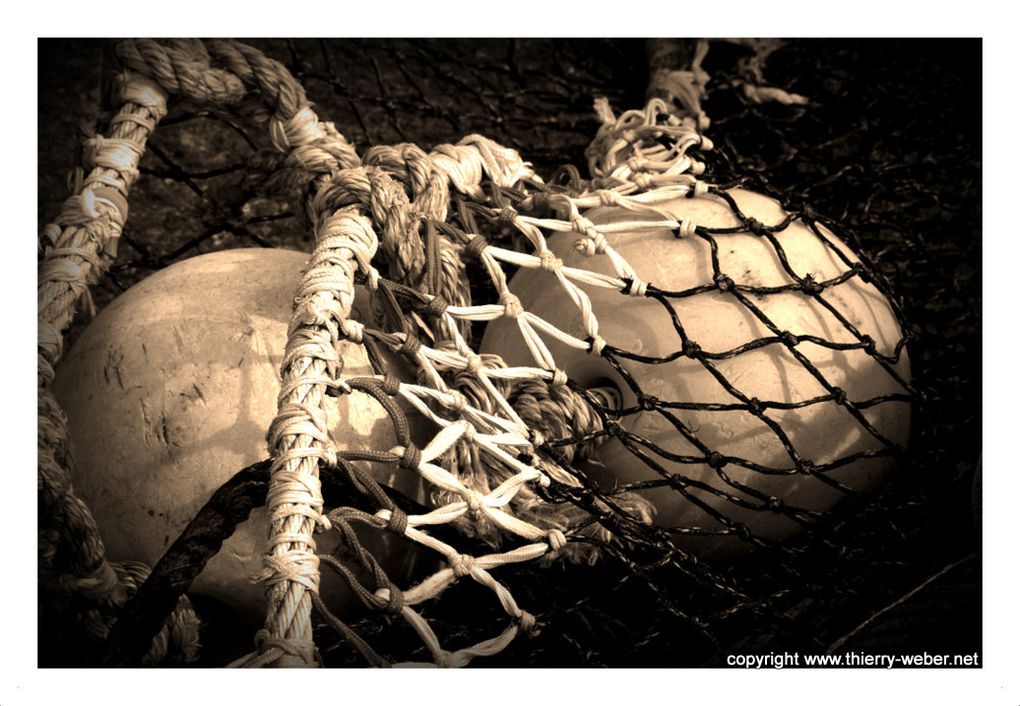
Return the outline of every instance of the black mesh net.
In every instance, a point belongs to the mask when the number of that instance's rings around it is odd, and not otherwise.
[[[787,42],[768,56],[767,82],[810,98],[806,106],[753,103],[746,92],[748,48],[720,43],[706,57],[713,151],[695,152],[727,224],[692,226],[679,216],[675,234],[698,264],[681,288],[648,285],[637,298],[628,279],[621,291],[592,296],[596,308],[640,299],[660,346],[638,353],[603,324],[602,372],[566,382],[566,392],[508,383],[504,394],[545,433],[537,451],[570,470],[577,482],[555,482],[537,493],[548,504],[579,509],[571,540],[598,548],[597,562],[530,562],[500,566],[498,577],[540,628],[484,660],[485,666],[717,666],[730,654],[791,650],[813,653],[869,639],[854,630],[863,620],[950,565],[963,567],[947,590],[976,602],[978,537],[972,519],[970,484],[979,452],[980,302],[978,45],[954,44],[952,64],[943,58],[944,42]],[[562,164],[580,164],[599,124],[591,109],[592,96],[603,95],[617,108],[641,105],[647,77],[640,41],[492,41],[266,41],[253,44],[286,64],[324,117],[335,122],[362,153],[370,145],[411,142],[426,148],[475,131],[520,151],[548,181],[510,190],[487,183],[485,199],[455,198],[447,221],[431,223],[425,245],[445,239],[476,255],[481,244],[529,252],[507,211],[539,217],[555,195],[579,196],[598,186]],[[251,176],[252,155],[268,143],[255,108],[222,111],[175,104],[146,150],[118,260],[92,292],[98,307],[157,269],[195,254],[242,245],[311,249],[311,231],[292,199]],[[428,651],[398,617],[384,610],[353,616],[339,633],[320,610],[315,639],[326,665],[364,665],[364,650],[352,649],[355,633],[386,659],[428,660]],[[488,639],[506,615],[497,601],[477,601],[477,587],[459,581],[422,610],[443,643],[472,644]],[[368,522],[379,508],[410,514],[421,509],[393,497],[357,470],[358,454],[346,453],[324,484],[335,527]],[[432,259],[416,288],[402,286],[384,265],[377,307],[388,327],[364,332],[368,348],[402,345],[393,332],[420,334],[413,313],[432,322],[442,312],[428,308]],[[956,653],[978,649],[980,621],[973,611],[947,622],[937,608],[908,615],[895,640],[914,646],[937,640]],[[737,380],[739,363],[749,358],[812,379],[818,392],[802,400],[758,395],[754,374]],[[748,334],[717,346],[698,335],[697,302],[723,302],[739,309]],[[710,380],[719,399],[672,397],[645,389],[649,370]],[[206,624],[204,665],[232,660],[229,620],[199,598],[195,603]],[[774,281],[760,282],[733,268],[730,243],[748,237],[777,263]],[[664,492],[683,498],[688,511],[675,525],[648,525],[628,500],[634,490],[661,503]],[[866,289],[888,300],[886,340],[876,341],[845,301]],[[829,426],[854,430],[852,445],[833,449],[796,431],[805,415],[833,415]],[[692,413],[720,415],[769,450],[748,458]],[[824,314],[826,336],[791,329],[776,303],[797,300]],[[617,487],[597,481],[600,466],[628,454],[642,459],[642,478]],[[592,418],[559,427],[540,406],[553,396],[585,401]],[[784,216],[766,223],[744,213],[742,190],[768,195],[782,204]],[[815,505],[781,497],[784,480],[795,477],[829,498]],[[468,266],[473,301],[492,302],[500,295],[479,265]],[[858,493],[853,467],[894,468],[882,486]],[[509,547],[478,531],[454,539],[478,555]],[[832,380],[840,364],[886,381],[877,388]],[[828,274],[803,270],[804,247],[817,247],[832,265]],[[650,130],[644,147],[673,149],[668,131]],[[357,384],[383,401],[395,391],[368,379]],[[912,404],[912,431],[886,420]],[[352,536],[348,562],[373,565]],[[63,167],[42,156],[41,184]],[[485,324],[462,327],[477,347]],[[591,245],[590,270],[606,248]],[[375,573],[365,596],[387,583]],[[401,462],[381,449],[374,462]],[[76,47],[53,43],[54,58]],[[389,406],[399,431],[404,412]]]

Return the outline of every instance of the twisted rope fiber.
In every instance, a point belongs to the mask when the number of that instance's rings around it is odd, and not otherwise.
[[[87,177],[77,176],[74,195],[68,199],[58,220],[44,229],[42,237],[46,250],[39,277],[39,470],[42,525],[40,529],[40,568],[43,575],[54,573],[60,547],[66,547],[70,569],[58,582],[62,591],[82,593],[99,607],[86,606],[83,619],[88,634],[104,638],[112,619],[106,606],[122,604],[126,596],[114,568],[105,561],[102,543],[89,510],[75,497],[68,481],[65,419],[49,388],[62,348],[62,334],[73,318],[76,300],[83,297],[91,310],[87,286],[98,278],[116,255],[116,245],[127,216],[126,194],[138,174],[137,166],[148,137],[166,112],[166,92],[179,92],[198,101],[235,103],[248,93],[238,77],[210,66],[210,55],[198,40],[172,40],[162,44],[149,39],[120,42],[116,53],[125,64],[153,78],[126,73],[120,78],[123,106],[110,123],[111,137],[95,136],[86,143],[85,167],[92,169]],[[243,76],[258,78],[260,89],[279,103],[273,137],[278,146],[285,149],[293,135],[287,132],[302,129],[307,142],[334,147],[333,152],[346,156],[354,154],[334,130],[312,128],[317,119],[306,106],[295,105],[304,98],[303,90],[278,63],[267,60]],[[230,42],[216,48],[230,57]],[[180,646],[192,656],[196,644]],[[191,612],[185,598],[180,610]]]
[[[773,236],[801,215],[767,226],[749,219],[730,201],[742,228],[716,229],[644,215],[659,202],[681,195],[727,197],[726,190],[696,179],[706,168],[688,149],[711,149],[711,143],[661,101],[651,99],[645,109],[615,117],[604,103],[598,109],[605,122],[590,151],[591,183],[567,169],[567,185],[543,184],[515,154],[477,137],[426,153],[406,146],[366,153],[367,170],[331,156],[307,163],[305,182],[316,185],[308,206],[319,239],[292,321],[279,416],[270,433],[271,449],[276,449],[270,505],[274,532],[265,577],[272,587],[270,615],[251,664],[317,662],[308,617],[312,604],[374,664],[378,655],[352,635],[315,598],[318,572],[311,531],[334,526],[376,583],[374,589],[351,587],[371,607],[399,612],[421,637],[438,665],[462,665],[481,654],[494,654],[535,623],[489,571],[505,563],[544,557],[583,543],[615,556],[642,547],[654,554],[648,565],[671,565],[691,575],[692,558],[670,545],[670,534],[732,534],[757,545],[766,543],[689,493],[695,482],[666,470],[655,458],[714,467],[727,485],[758,502],[708,486],[700,487],[738,505],[806,520],[813,515],[734,482],[724,471],[728,463],[764,473],[809,473],[819,478],[848,459],[817,466],[800,456],[765,412],[779,404],[746,398],[712,367],[712,361],[766,345],[784,345],[795,355],[800,338],[776,329],[746,295],[767,295],[780,290],[736,285],[717,265],[715,235],[751,231],[770,241],[794,282],[781,291],[803,291],[834,313],[858,344],[828,344],[835,349],[860,348],[890,369],[904,345],[884,356],[821,296],[824,291],[870,270],[843,257],[848,272],[825,283],[798,276]],[[381,499],[386,495],[351,463],[361,460],[337,449],[323,423],[322,394],[345,394],[354,389],[404,400],[441,429],[433,441],[421,450],[401,441],[401,448],[371,456],[423,475],[440,507],[424,515],[401,517]],[[771,427],[791,455],[791,468],[769,468],[718,454],[704,445],[669,410],[708,406],[646,397],[620,361],[666,362],[682,355],[696,358],[737,400],[725,408],[746,410]],[[607,437],[616,437],[663,477],[640,487],[670,485],[718,519],[724,530],[650,528],[634,486],[611,493],[600,492],[568,466],[574,453],[586,454]],[[689,292],[666,292],[643,280],[607,243],[603,233],[664,227],[711,243],[714,281]],[[670,311],[680,346],[676,355],[651,360],[614,348],[601,339],[590,303],[576,282],[655,299]],[[514,622],[496,638],[449,653],[412,605],[436,597],[457,579],[469,576],[491,589]],[[704,351],[687,337],[669,301],[712,289],[730,293],[775,334],[730,351]],[[398,592],[356,542],[350,522],[385,527],[442,555],[449,566],[409,591]],[[549,354],[543,335],[609,359],[641,401],[637,409],[620,410],[573,386]],[[587,338],[572,337],[523,309],[509,288],[503,265],[548,270],[576,305]],[[386,378],[365,383],[343,378],[335,344],[339,338],[389,347],[410,358],[419,370],[418,385]],[[463,335],[470,323],[504,316],[515,319],[534,357],[535,368],[506,368],[499,359],[474,354]],[[494,537],[484,527],[538,541],[501,554],[470,557],[416,528],[447,522],[475,525],[481,537]],[[639,410],[654,410],[669,420],[704,456],[681,458],[625,431],[618,420]],[[381,508],[373,514],[341,507],[324,517],[317,477],[319,465],[341,468]],[[348,320],[355,273],[386,302],[398,333],[377,331]],[[579,251],[611,260],[616,277],[563,267],[546,247],[543,232],[577,235]],[[277,148],[297,151],[322,137],[299,118],[295,112],[276,119]],[[465,286],[463,260],[475,259],[492,282],[500,304],[472,306]],[[596,205],[616,205],[635,210],[635,221],[597,229],[581,213]],[[797,405],[839,403],[861,422],[860,408],[907,398],[898,394],[854,403],[828,385],[827,394]],[[476,215],[489,225],[512,231],[533,254],[498,247],[481,233]],[[374,220],[396,283],[382,279],[370,264],[377,240],[366,215]],[[578,507],[582,521],[556,525],[565,516],[542,517],[556,503]],[[748,604],[750,600],[701,567],[696,576]],[[445,223],[451,185],[457,191],[459,229]],[[401,235],[418,233],[417,218],[426,222],[426,240],[401,249]],[[416,293],[424,281],[424,292],[465,292],[463,299]],[[236,67],[249,84],[258,81],[255,70]],[[389,415],[399,427],[400,410],[390,404]],[[598,527],[602,535],[583,536],[584,528]],[[805,217],[816,236],[826,242],[824,234]],[[658,598],[682,614],[667,594]],[[449,255],[437,261],[435,243]]]
[[[158,86],[140,76],[121,75],[118,91],[124,104],[109,123],[110,137],[96,135],[86,142],[82,167],[74,172],[73,191],[55,222],[43,228],[44,257],[39,270],[38,303],[38,464],[40,511],[40,575],[75,603],[83,633],[96,639],[105,638],[117,609],[140,584],[139,576],[148,570],[130,563],[111,564],[105,560],[103,545],[89,510],[74,493],[70,480],[70,456],[66,444],[66,420],[50,388],[63,345],[62,334],[73,318],[77,301],[82,300],[92,309],[87,287],[98,279],[116,255],[118,239],[127,216],[126,194],[138,174],[137,164],[149,136],[166,111],[166,96]],[[193,659],[197,645],[197,620],[186,598],[182,598],[173,617],[153,644],[147,662],[156,663],[164,659]]]

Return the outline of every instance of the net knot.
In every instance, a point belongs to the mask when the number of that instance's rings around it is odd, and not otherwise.
[[[646,411],[653,411],[658,407],[661,401],[657,396],[641,393],[638,398],[638,401],[642,409]]]
[[[597,355],[601,355],[606,343],[605,339],[598,335],[591,337],[590,346],[591,346],[589,351]]]
[[[720,470],[727,465],[726,458],[717,451],[712,451],[707,458],[707,465],[716,470]]]
[[[800,343],[799,338],[792,332],[787,330],[782,332],[779,337],[780,337],[784,344],[791,348],[795,347]]]
[[[771,228],[767,227],[759,220],[753,217],[749,217],[745,219],[744,224],[745,228],[752,233],[758,236],[762,236],[771,232]]]
[[[467,512],[470,517],[475,520],[480,516],[482,508],[485,504],[485,496],[477,491],[466,489],[462,495],[463,499],[467,506]]]
[[[555,271],[561,268],[563,264],[563,261],[555,255],[553,251],[546,249],[539,253],[538,255],[540,262],[540,268],[547,271]]]
[[[719,273],[714,278],[716,285],[719,290],[724,292],[729,291],[733,288],[734,282],[730,277],[723,273]]]
[[[379,599],[385,602],[379,609],[392,614],[399,614],[403,609],[405,605],[405,600],[403,592],[395,586],[391,584],[387,587],[380,588],[373,594]]]
[[[831,392],[832,398],[837,404],[842,405],[846,405],[847,401],[847,394],[845,390],[839,387],[834,387]]]
[[[480,355],[472,353],[469,353],[466,357],[466,362],[464,370],[468,373],[476,375],[483,366],[483,361]]]
[[[387,372],[384,376],[381,385],[382,391],[388,396],[396,396],[400,390],[400,380],[393,373]]]
[[[452,409],[459,412],[463,412],[468,405],[468,401],[465,395],[457,390],[451,389],[447,391],[447,406]]]
[[[688,339],[683,342],[682,351],[685,356],[691,358],[697,358],[700,354],[702,350],[701,346],[693,340]]]
[[[816,472],[817,468],[812,461],[804,459],[797,459],[796,465],[799,472],[805,475],[812,475]]]
[[[551,529],[546,536],[547,543],[549,544],[550,552],[555,555],[557,553],[568,543],[565,535],[560,529]]]
[[[442,315],[449,306],[449,302],[440,295],[436,295],[426,304],[422,310],[423,314],[430,317],[438,317]]]
[[[865,334],[861,336],[860,340],[863,345],[862,347],[865,352],[869,354],[874,355],[876,351],[876,347],[874,339],[869,335]]]
[[[455,552],[448,557],[448,562],[455,576],[462,578],[471,573],[475,566],[475,558],[469,555],[460,554]]]
[[[550,200],[549,195],[543,192],[537,192],[530,195],[519,204],[521,210],[525,210],[546,211],[550,206]]]
[[[814,295],[823,291],[823,286],[816,281],[813,276],[809,274],[800,280],[800,285],[801,289],[805,294]]]
[[[595,237],[597,232],[593,222],[589,219],[582,215],[578,214],[571,218],[571,225],[573,230],[579,233]]]
[[[420,339],[410,333],[404,333],[405,338],[398,351],[411,357],[416,357],[422,346]]]
[[[780,513],[784,512],[785,506],[781,498],[775,497],[774,496],[769,498],[767,505],[768,509],[772,512],[776,513]]]
[[[408,522],[407,515],[399,508],[395,506],[390,509],[390,516],[387,522],[385,529],[399,536],[404,536]]]
[[[608,242],[602,234],[596,232],[591,237],[577,240],[575,243],[575,250],[584,255],[591,256],[604,253],[608,247]]]
[[[630,181],[640,189],[645,190],[653,186],[653,175],[645,173],[637,173],[630,176]]]
[[[505,291],[500,296],[500,301],[504,308],[504,316],[511,319],[517,318],[524,310],[519,298],[509,291]]]
[[[501,225],[507,227],[514,227],[519,214],[515,209],[509,206],[506,206],[499,211],[497,217],[497,222]]]
[[[399,466],[408,470],[417,471],[421,463],[421,452],[413,442],[409,442],[402,450],[402,454],[399,462]]]
[[[620,202],[620,194],[615,191],[606,189],[604,190],[600,190],[596,192],[600,201],[603,206],[613,206]]]
[[[642,297],[646,295],[648,286],[648,283],[636,278],[628,278],[624,280],[625,284],[624,288],[621,291],[625,294],[637,297]]]
[[[762,415],[762,403],[757,397],[753,397],[748,400],[747,405],[748,411],[757,416]]]
[[[682,219],[679,224],[678,228],[674,229],[674,236],[677,238],[690,238],[696,233],[697,225],[693,220],[687,219]]]
[[[480,260],[483,252],[488,245],[489,245],[487,239],[481,235],[475,235],[464,247],[465,256],[476,260]]]

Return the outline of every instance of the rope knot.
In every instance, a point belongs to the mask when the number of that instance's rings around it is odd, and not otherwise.
[[[531,613],[522,610],[519,619],[520,630],[526,635],[529,636],[536,634],[536,618]]]
[[[447,406],[455,411],[462,412],[468,405],[468,401],[465,395],[460,392],[461,391],[451,389],[447,391]]]
[[[482,253],[489,244],[486,238],[481,235],[475,235],[464,247],[464,256],[477,260],[481,259]]]
[[[779,336],[783,343],[789,347],[792,348],[799,344],[799,338],[792,332],[787,330],[782,332]]]
[[[748,217],[745,222],[745,227],[752,233],[759,236],[763,236],[771,232],[771,228],[767,227],[759,220],[753,217]]]
[[[405,354],[411,357],[416,357],[422,346],[422,344],[419,338],[410,333],[405,333],[403,342],[398,350],[400,353]]]
[[[591,343],[590,352],[591,352],[597,355],[601,355],[606,343],[605,339],[598,335],[596,335],[591,338]]]
[[[511,319],[515,319],[525,311],[518,297],[509,291],[505,291],[500,297],[500,301],[504,308],[504,316]]]
[[[400,390],[400,381],[392,372],[387,372],[384,377],[380,385],[383,392],[388,396],[396,396]]]
[[[714,278],[714,280],[718,289],[723,292],[729,291],[734,287],[734,282],[730,277],[723,273],[719,273]]]
[[[395,506],[390,509],[390,516],[387,522],[385,529],[399,536],[404,536],[408,523],[407,515],[399,508]]]
[[[547,533],[546,538],[548,544],[549,544],[551,553],[556,554],[566,545],[567,541],[565,534],[560,529],[552,529]]]
[[[624,287],[621,291],[625,294],[636,297],[643,297],[647,294],[648,283],[636,278],[624,279],[626,283]]]
[[[563,261],[555,255],[553,251],[547,249],[540,252],[538,255],[540,262],[540,268],[547,271],[555,271],[561,268],[563,264]]]
[[[432,298],[424,308],[422,311],[424,315],[437,318],[443,314],[449,306],[449,302],[441,296],[437,295]]]
[[[645,173],[637,173],[629,177],[632,183],[642,190],[646,190],[653,186],[653,175]]]
[[[403,592],[391,583],[390,586],[379,588],[374,594],[379,600],[386,602],[379,609],[392,614],[399,614],[405,606],[405,600]]]
[[[571,218],[571,226],[573,230],[579,233],[595,237],[597,233],[593,222],[589,219],[582,215],[578,214]]]
[[[498,211],[497,221],[500,225],[508,227],[514,227],[519,214],[516,210],[509,206],[507,206]]]
[[[485,496],[478,492],[468,488],[462,496],[467,506],[467,513],[472,519],[476,519],[480,516],[482,508],[485,504]]]
[[[612,206],[618,204],[620,200],[620,194],[615,191],[606,189],[604,190],[600,190],[596,192],[600,201],[603,206]]]
[[[449,556],[448,561],[452,569],[455,576],[462,578],[471,573],[475,566],[476,561],[474,557],[467,555],[456,553]]]
[[[803,293],[810,295],[814,295],[823,292],[823,286],[815,280],[811,274],[809,274],[800,280],[800,286]]]
[[[697,227],[697,223],[689,219],[681,219],[679,226],[674,232],[674,236],[678,238],[689,238],[695,235]]]
[[[483,366],[483,361],[480,355],[469,353],[466,357],[465,372],[476,375]]]
[[[402,449],[402,455],[399,461],[399,466],[408,470],[417,471],[421,463],[421,452],[411,441]]]
[[[654,411],[661,403],[660,399],[654,395],[642,394],[639,396],[638,401],[642,409],[646,411]]]
[[[595,232],[591,237],[579,240],[575,242],[575,250],[587,256],[592,256],[605,253],[609,245],[604,236],[599,233]]]
[[[569,379],[567,373],[562,369],[557,369],[553,371],[552,382],[557,385],[566,385]]]

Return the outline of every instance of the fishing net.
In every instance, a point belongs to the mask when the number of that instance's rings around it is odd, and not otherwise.
[[[924,346],[910,341],[913,382],[905,359],[909,339],[925,336],[899,292],[918,297],[900,263],[915,262],[916,229],[902,231],[881,217],[905,204],[937,203],[945,188],[899,178],[883,144],[862,145],[862,130],[833,136],[828,110],[803,98],[823,91],[804,78],[771,88],[762,74],[804,64],[817,48],[769,43],[663,45],[651,56],[653,98],[613,86],[646,84],[640,44],[604,43],[620,59],[596,67],[583,47],[572,53],[574,70],[613,79],[579,85],[553,75],[531,84],[535,67],[563,61],[557,44],[490,43],[464,79],[442,69],[460,60],[438,43],[358,43],[348,48],[297,42],[259,50],[233,41],[138,41],[117,44],[103,95],[110,110],[87,135],[61,215],[43,233],[40,272],[40,558],[45,617],[53,633],[100,641],[106,665],[228,659],[198,653],[198,619],[185,593],[191,580],[253,507],[265,504],[272,520],[264,571],[269,613],[249,655],[229,655],[239,665],[435,664],[681,666],[721,664],[727,654],[791,649],[823,653],[872,612],[973,543],[958,527],[951,547],[906,561],[916,548],[934,546],[927,518],[968,469],[957,465],[918,484],[918,469],[942,452],[929,408],[933,365]],[[222,487],[153,570],[127,562],[107,564],[95,522],[68,484],[65,420],[48,390],[77,302],[96,308],[155,269],[189,255],[230,246],[239,240],[267,247],[301,243],[311,254],[290,324],[278,415],[268,434],[270,459],[244,470]],[[324,425],[323,398],[358,393],[373,397],[391,419],[398,447],[355,452]],[[663,286],[622,255],[626,239],[665,234],[697,257],[674,264],[693,273],[683,288]],[[433,570],[410,585],[391,580],[355,530],[366,525],[404,539],[435,559]],[[135,217],[203,223],[198,233],[175,228],[177,242],[152,243],[125,226],[129,188],[132,205],[173,202],[172,211]],[[726,346],[711,346],[697,333],[699,301],[739,311],[745,329]],[[866,289],[888,302],[890,334],[882,341],[866,333],[843,292]],[[317,594],[320,570],[340,574],[367,610],[335,616]],[[833,202],[830,188],[863,207],[872,239],[863,242],[841,225],[854,217],[825,218],[811,204]],[[421,504],[382,485],[364,470],[368,461],[420,476],[428,494]],[[604,320],[638,299],[655,341],[616,338]],[[730,267],[733,242],[765,254],[777,270],[767,283]],[[717,397],[666,397],[648,381],[710,377]],[[780,399],[758,395],[769,362],[813,392]],[[776,302],[809,304],[826,319],[824,336],[788,323]],[[364,347],[377,375],[348,378],[338,351],[342,341]],[[501,325],[523,357],[510,364],[480,348],[484,333]],[[895,467],[881,492],[864,494],[846,470]],[[820,415],[856,442],[844,447],[796,429]],[[724,225],[674,216],[676,200],[713,203]],[[477,77],[487,70],[529,99],[515,112]],[[781,207],[771,221],[745,214],[747,191],[772,196]],[[372,59],[372,73],[340,76],[334,68],[343,50]],[[863,395],[853,377],[834,380],[835,361],[887,382]],[[830,494],[820,506],[787,498],[790,477]],[[904,430],[888,423],[912,407],[922,420],[909,453]],[[626,456],[643,471],[640,481],[600,481]],[[719,429],[739,429],[770,451],[748,456]],[[335,116],[309,101],[306,89],[335,93],[342,112]],[[562,361],[586,356],[601,362],[600,375],[573,374]],[[356,292],[371,292],[372,321],[350,318]],[[317,557],[313,539],[334,532],[344,551]],[[457,133],[498,125],[448,144],[422,113]],[[426,422],[430,439],[419,448],[411,439],[409,413]],[[587,173],[554,161],[586,146]],[[831,271],[804,268],[805,246],[824,254]],[[671,501],[685,509],[682,523],[654,522]],[[532,130],[537,123],[565,133],[549,148]],[[405,82],[390,81],[379,62],[390,51]],[[961,330],[956,364],[973,354],[971,332]],[[436,89],[435,82],[475,97],[468,107]],[[360,126],[358,148],[333,126]],[[597,91],[595,119],[575,117]],[[411,376],[392,369],[390,353],[410,363]],[[709,548],[718,546],[739,558],[713,562]],[[958,442],[953,458],[975,458],[974,449]],[[961,159],[961,145],[945,147],[939,159]],[[555,323],[542,316],[554,300],[561,308]],[[953,285],[967,293],[976,269]],[[851,80],[839,97],[858,100]],[[747,359],[759,375],[736,374]],[[616,102],[644,107],[615,114]]]

